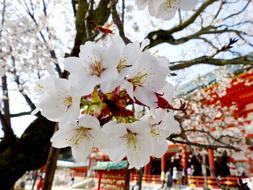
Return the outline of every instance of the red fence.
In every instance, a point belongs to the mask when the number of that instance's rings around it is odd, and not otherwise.
[[[143,178],[143,182],[150,183],[154,183],[161,184],[160,175],[144,175]],[[137,181],[138,179],[138,175],[136,174],[131,174],[131,181]]]
[[[97,190],[124,190],[125,188],[126,174],[126,170],[116,171],[101,171],[101,170],[97,172],[98,180],[98,185]]]
[[[207,186],[210,188],[218,188],[225,187],[229,188],[238,187],[238,182],[239,178],[237,177],[225,177],[219,178],[211,177],[207,177]],[[188,176],[188,185],[192,187],[204,187],[205,183],[205,181],[204,176]],[[160,175],[144,175],[143,178],[143,182],[161,184]],[[131,174],[131,181],[137,181],[138,179],[138,175],[136,174]]]
[[[208,187],[211,188],[218,188],[225,187],[229,188],[238,187],[238,182],[239,178],[237,177],[223,177],[219,178],[211,177],[207,177],[206,182]],[[188,182],[191,187],[204,187],[205,183],[205,181],[204,176],[188,176]]]

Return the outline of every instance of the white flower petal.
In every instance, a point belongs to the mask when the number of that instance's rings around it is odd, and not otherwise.
[[[165,80],[169,73],[168,74],[169,69],[165,69],[164,66],[161,66],[159,61],[160,60],[148,53],[143,53],[139,60],[137,61],[140,63],[138,68],[136,72],[137,75],[142,75],[144,76],[142,80],[141,79],[142,86],[154,92],[156,92],[163,88],[164,87],[166,83]]]
[[[141,10],[145,9],[145,8],[147,5],[148,0],[135,0],[136,6],[137,6],[139,10]]]
[[[168,148],[167,142],[165,138],[164,139],[160,138],[159,138],[155,140],[154,139],[152,146],[153,144],[153,151],[152,156],[156,157],[157,158],[161,158],[166,152]]]
[[[56,147],[57,148],[63,148],[69,146],[70,146],[71,142],[70,144],[69,138],[70,139],[75,135],[75,131],[73,129],[73,125],[69,125],[69,127],[64,129],[61,129],[55,132],[53,136],[50,140],[52,142],[52,146]]]
[[[194,9],[194,8],[198,2],[198,0],[181,0],[180,7],[181,9],[186,10],[190,10]]]
[[[112,80],[111,82],[107,81],[109,82],[105,82],[100,85],[100,89],[101,89],[103,93],[108,93],[112,92],[115,88],[121,85],[124,81],[120,79],[116,79],[118,80]]]
[[[166,3],[162,4],[161,4],[158,9],[159,9],[159,11],[157,15],[158,18],[161,18],[167,20],[171,19],[175,16],[177,9],[173,8],[168,8],[166,4]]]
[[[175,88],[173,84],[169,82],[167,82],[165,86],[159,91],[160,94],[164,94],[163,95],[162,97],[166,99],[167,101],[171,102],[174,97]]]
[[[63,62],[64,66],[64,69],[70,72],[70,73],[75,72],[79,72],[81,68],[82,69],[83,69],[82,66],[80,58],[76,57],[68,57],[66,58],[65,58]]]
[[[134,168],[139,169],[147,164],[150,160],[150,156],[152,153],[152,145],[150,137],[146,135],[140,135],[138,136],[137,137],[138,147],[136,148],[128,147],[127,152],[127,157],[129,164],[132,167],[136,167]]]
[[[147,39],[144,39],[141,43],[141,47],[140,47],[142,51],[146,46],[148,46],[150,44],[150,40],[146,38]]]
[[[87,140],[82,140],[84,141],[81,141],[78,145],[74,146],[71,147],[72,154],[76,162],[81,162],[86,161],[88,156],[90,153],[93,146],[93,144]]]
[[[156,108],[157,106],[157,98],[154,92],[148,90],[144,88],[138,87],[134,90],[134,95],[136,99],[145,105],[150,107],[152,108]]]
[[[56,78],[54,81],[54,86],[56,90],[57,92],[58,90],[58,93],[66,92],[69,91],[70,87],[71,86],[69,81],[66,79]]]
[[[121,124],[118,124],[114,121],[110,121],[105,124],[103,126],[102,130],[106,133],[112,137],[118,135],[116,136],[121,136],[127,132],[126,127]]]
[[[131,99],[134,99],[133,92],[133,85],[127,81],[121,85],[124,87],[128,94]]]
[[[83,115],[79,120],[79,124],[77,124],[81,127],[93,129],[100,129],[100,124],[97,118],[93,116],[89,115]]]
[[[105,148],[107,149],[105,149],[109,156],[110,160],[115,161],[113,162],[118,162],[122,160],[126,155],[126,146],[125,148],[124,143],[122,139],[120,138],[113,138],[113,142],[111,139],[110,144],[107,145],[109,146]]]
[[[175,120],[174,115],[172,112],[167,112],[163,119],[162,123],[161,124],[165,130],[166,130],[171,133],[180,133],[181,131],[181,129],[180,129],[178,121]]]
[[[149,126],[148,122],[144,121],[135,121],[135,122],[130,124],[126,124],[127,128],[129,129],[134,133],[138,133],[142,134],[150,132],[149,131]]]
[[[93,53],[94,52],[92,52],[95,47],[97,47],[97,44],[94,42],[89,41],[87,42],[83,45],[80,46],[80,50],[79,57],[81,60],[88,61],[91,57]],[[83,63],[84,66],[87,63]]]
[[[88,75],[84,73],[76,73],[69,76],[69,81],[71,82],[73,91],[77,92],[74,94],[82,96],[87,95],[88,95],[93,92],[95,86],[98,84],[94,78],[86,76]],[[83,86],[80,86],[80,84],[83,84]]]

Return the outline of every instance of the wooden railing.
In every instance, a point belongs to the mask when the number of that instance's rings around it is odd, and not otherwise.
[[[160,175],[145,175],[144,174],[143,179],[142,181],[148,183],[154,183],[161,184]],[[136,174],[131,174],[131,181],[137,181],[138,179],[138,175]]]
[[[238,183],[239,177],[223,177],[219,178],[211,177],[207,177],[207,186],[210,188],[218,188],[225,187],[229,188],[238,187]],[[204,176],[188,176],[188,182],[189,186],[194,187],[204,187],[205,183],[205,181]]]
[[[225,187],[229,188],[238,187],[238,183],[239,177],[223,177],[219,178],[213,177],[207,177],[207,186],[210,188],[214,188],[221,189],[221,187]],[[188,185],[192,187],[204,187],[205,183],[205,181],[204,176],[188,176]],[[150,183],[162,184],[160,177],[160,175],[144,175],[143,178],[143,182]],[[138,175],[136,174],[131,174],[131,181],[137,181],[138,179]]]

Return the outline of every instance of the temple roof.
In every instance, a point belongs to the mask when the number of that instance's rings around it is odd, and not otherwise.
[[[219,67],[213,71],[207,73],[207,74],[200,76],[195,79],[178,86],[176,90],[176,94],[179,96],[183,96],[189,93],[191,93],[198,89],[205,88],[217,82],[216,77],[217,79],[217,75],[216,72],[220,70],[220,67]],[[231,75],[237,76],[245,72],[251,68],[252,67],[246,67],[242,65],[229,65],[226,67],[227,75],[229,76],[233,76]]]
[[[119,170],[126,169],[128,164],[126,160],[121,161],[116,163],[108,161],[102,162],[97,162],[97,164],[90,169],[95,170]]]

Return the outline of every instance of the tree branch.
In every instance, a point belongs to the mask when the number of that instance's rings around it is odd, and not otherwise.
[[[96,9],[92,11],[90,11],[89,10],[89,15],[87,18],[87,23],[89,23],[88,27],[91,32],[92,30],[92,36],[87,40],[95,40],[95,41],[100,39],[101,38],[95,39],[100,33],[99,29],[98,31],[97,28],[102,26],[107,22],[111,12],[110,9],[111,9],[110,0],[102,0],[104,1],[100,1]],[[100,37],[103,38],[103,37],[104,36]],[[90,12],[92,13],[91,15]]]
[[[179,140],[174,139],[174,138],[169,137],[166,139],[174,143],[183,144],[194,146],[199,147],[206,149],[214,149],[221,148],[234,150],[238,151],[238,149],[232,146],[224,145],[214,145],[204,144],[192,142],[187,141]]]
[[[55,50],[54,50],[50,48],[46,39],[44,35],[40,29],[39,34],[41,38],[43,43],[45,44],[46,48],[48,51],[51,57],[54,61],[55,69],[60,77],[61,76],[62,72],[60,67],[58,61]],[[29,15],[31,19],[34,23],[36,27],[39,27],[39,25],[36,19],[35,18],[34,11],[31,11],[28,6],[25,0],[22,1],[25,3],[26,9],[27,14]],[[45,2],[43,0],[43,12],[45,16],[47,16],[47,12],[46,12],[47,10]]]
[[[27,104],[28,104],[31,109],[32,110],[33,110],[37,107],[35,105],[27,94],[25,93],[21,83],[20,82],[20,78],[17,73],[15,61],[15,57],[13,56],[11,56],[11,57],[13,68],[14,82],[15,80],[18,89],[20,93],[21,93],[25,100]]]
[[[111,5],[112,16],[113,20],[117,27],[119,31],[119,34],[123,40],[126,44],[131,42],[125,35],[124,31],[124,27],[123,23],[120,18],[119,14],[118,14],[116,6],[117,6],[117,0],[112,0],[112,7]]]
[[[71,0],[72,7],[73,11],[74,17],[76,17],[76,13],[77,13],[76,7],[77,1],[75,0]]]
[[[161,43],[173,43],[175,39],[174,38],[172,35],[175,33],[183,30],[190,25],[194,23],[194,22],[206,8],[218,0],[207,0],[196,10],[192,16],[185,21],[176,26],[175,26],[168,30],[159,30],[151,32],[147,35],[147,37],[150,41],[149,47],[147,48],[150,48]]]
[[[16,139],[16,137],[13,131],[11,124],[10,109],[9,100],[8,89],[7,76],[5,75],[3,76],[2,77],[2,90],[4,99],[3,100],[3,109],[4,113],[3,115],[0,111],[0,115],[2,127],[4,134],[4,140],[5,140],[7,144],[11,142],[12,142],[13,139]]]
[[[253,65],[253,57],[249,55],[244,55],[246,56],[242,56],[230,59],[220,59],[207,56],[202,56],[191,60],[185,61],[173,62],[173,64],[175,64],[168,67],[172,70],[178,70],[190,67],[194,65],[201,64],[205,64],[218,66],[233,65]]]
[[[251,1],[252,0],[248,0],[246,4],[243,6],[241,10],[224,18],[223,19],[224,21],[229,19],[235,16],[238,16],[239,15],[245,11],[249,5]]]
[[[74,48],[72,49],[71,56],[78,56],[80,49],[80,45],[84,44],[87,40],[93,40],[99,33],[99,32],[95,30],[96,26],[104,25],[104,24],[108,19],[110,15],[110,8],[109,3],[110,5],[110,0],[104,0],[100,1],[96,9],[91,12],[89,12],[89,5],[87,1],[83,0],[79,0],[78,2],[78,6],[76,20],[76,31],[77,31],[75,39]],[[87,36],[87,31],[90,31],[90,37],[88,34]]]
[[[77,31],[74,44],[74,48],[72,50],[71,55],[73,56],[77,56],[79,55],[80,47],[87,39],[86,26],[85,20],[87,12],[88,12],[89,5],[86,0],[78,0],[78,7],[76,17],[76,31]]]
[[[32,111],[28,111],[24,112],[16,113],[10,114],[10,116],[11,118],[16,117],[24,116],[27,115],[31,115]]]
[[[2,15],[1,24],[0,33],[0,37],[1,39],[3,28],[3,27],[5,19],[6,3],[6,2],[7,1],[3,0],[3,5],[2,12],[1,17]]]

